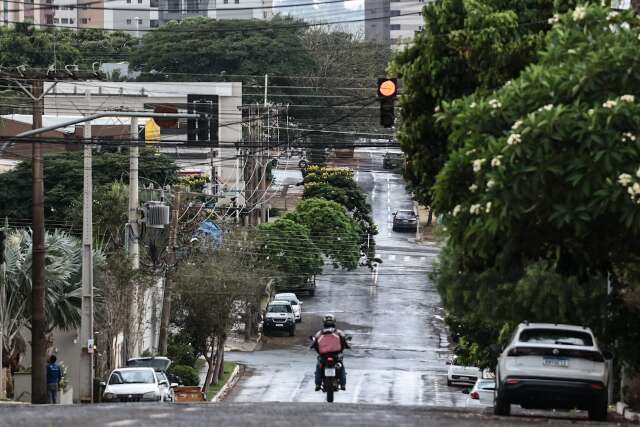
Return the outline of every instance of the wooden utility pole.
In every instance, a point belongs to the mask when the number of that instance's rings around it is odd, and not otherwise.
[[[45,281],[44,273],[45,267],[45,238],[44,215],[44,189],[42,147],[41,142],[34,142],[32,150],[32,175],[33,179],[32,190],[32,308],[31,330],[32,336],[31,342],[32,352],[32,404],[44,404],[48,403],[46,375],[46,330]],[[44,106],[43,96],[43,80],[33,80],[31,91],[33,102],[32,117],[33,129],[42,128],[42,118]]]

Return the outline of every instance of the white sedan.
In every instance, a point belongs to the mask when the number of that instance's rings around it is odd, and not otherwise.
[[[493,407],[493,403],[495,386],[495,379],[478,379],[474,386],[471,390],[465,402],[465,407],[470,408],[476,408]]]
[[[303,303],[297,297],[294,293],[279,293],[274,296],[273,301],[289,301],[293,309],[294,316],[296,322],[301,322],[302,320],[301,307]]]

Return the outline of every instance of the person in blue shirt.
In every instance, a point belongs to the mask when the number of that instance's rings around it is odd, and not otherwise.
[[[49,360],[47,367],[47,391],[49,399],[49,403],[57,404],[58,396],[58,392],[62,376],[61,368],[56,362],[57,359],[55,355],[52,355]]]

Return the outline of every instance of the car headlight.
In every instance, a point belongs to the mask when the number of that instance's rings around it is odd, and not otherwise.
[[[158,392],[152,391],[143,394],[143,399],[157,399],[159,396]]]
[[[103,394],[103,398],[106,400],[111,400],[116,398],[116,396],[115,394],[110,392],[107,392]]]

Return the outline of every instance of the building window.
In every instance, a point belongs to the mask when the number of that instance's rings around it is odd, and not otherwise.
[[[153,28],[158,28],[159,26],[159,21],[155,19],[151,19],[153,20],[150,20],[150,27]]]
[[[131,4],[131,0],[126,0],[127,5],[128,4]]]
[[[168,8],[170,13],[178,13],[180,9],[180,0],[169,0],[168,4]]]
[[[58,18],[54,18],[53,21],[54,24],[58,24],[59,23],[59,19]]]
[[[235,0],[235,4],[239,4],[239,0]]]
[[[52,25],[53,23],[53,16],[51,15],[47,15],[46,18],[46,24],[48,25]]]
[[[131,19],[127,19],[126,22],[127,25],[131,25],[132,24],[132,20]]]
[[[81,21],[82,24],[88,24],[88,18],[82,18]]]
[[[138,24],[141,25],[143,24],[143,19],[138,19]]]
[[[390,30],[399,30],[401,29],[401,25],[399,24],[391,24],[390,26]]]
[[[68,18],[61,18],[61,24],[67,24],[69,23],[68,20],[69,22]]]
[[[74,19],[72,18],[70,18],[69,21],[70,24],[74,24]]]
[[[154,7],[155,8],[159,7],[159,3],[158,0],[150,0],[150,7]]]
[[[400,14],[400,10],[391,10],[390,12],[390,16],[399,16]]]
[[[138,0],[138,4],[142,4],[142,0]]]
[[[225,4],[228,4],[228,0],[223,0],[224,5]]]

